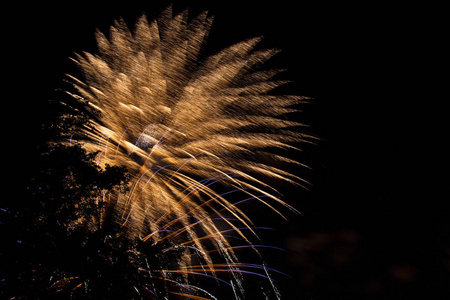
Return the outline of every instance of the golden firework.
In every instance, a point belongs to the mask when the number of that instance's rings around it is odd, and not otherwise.
[[[303,101],[304,97],[288,95],[273,95],[269,92],[286,82],[271,80],[280,70],[261,70],[256,68],[279,51],[273,49],[253,50],[261,38],[252,38],[231,46],[209,57],[201,58],[200,53],[210,30],[212,19],[205,11],[189,21],[187,10],[173,17],[170,7],[158,19],[149,23],[144,15],[136,23],[134,31],[130,31],[123,20],[116,21],[110,30],[109,39],[101,32],[95,33],[100,54],[83,53],[74,59],[82,70],[84,79],[71,78],[78,93],[73,96],[85,98],[92,108],[100,113],[84,131],[84,147],[91,152],[98,152],[97,161],[99,166],[113,165],[124,166],[132,176],[132,185],[127,193],[108,192],[105,197],[106,206],[102,214],[103,222],[108,218],[119,224],[130,238],[137,238],[151,245],[169,245],[162,251],[183,251],[183,256],[176,269],[154,270],[142,267],[141,272],[151,272],[153,278],[170,281],[170,274],[183,274],[185,279],[194,274],[239,273],[242,267],[225,232],[231,230],[252,246],[245,232],[255,233],[250,219],[239,207],[238,203],[229,200],[229,193],[240,193],[276,210],[273,204],[278,203],[290,209],[295,209],[274,195],[274,188],[263,182],[260,177],[271,177],[298,184],[303,180],[273,165],[272,160],[302,165],[292,159],[272,153],[268,148],[293,148],[292,143],[306,141],[311,137],[292,129],[302,125],[285,119],[284,114],[296,111],[291,107]],[[215,263],[211,255],[219,252],[226,263]],[[197,299],[207,298],[174,291],[170,293]],[[215,188],[220,185],[227,187],[227,193]],[[217,220],[226,225],[228,229],[219,228]]]

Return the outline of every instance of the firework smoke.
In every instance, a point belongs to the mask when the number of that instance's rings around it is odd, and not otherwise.
[[[288,158],[271,153],[268,148],[292,148],[291,143],[307,141],[310,137],[292,129],[302,125],[285,119],[284,114],[295,111],[292,106],[301,102],[304,97],[294,96],[273,96],[268,93],[285,82],[271,80],[280,70],[260,71],[256,67],[276,54],[277,50],[253,50],[261,38],[253,38],[231,46],[209,57],[201,59],[200,52],[210,29],[212,18],[205,12],[189,21],[187,11],[173,16],[170,7],[156,20],[149,23],[144,15],[137,22],[132,33],[121,19],[111,27],[109,39],[100,32],[95,33],[100,54],[77,55],[75,60],[84,74],[83,81],[70,76],[77,91],[75,97],[86,99],[94,111],[101,113],[83,133],[83,145],[89,152],[98,152],[96,159],[99,166],[114,165],[126,167],[132,177],[130,189],[127,193],[106,192],[104,199],[106,206],[102,211],[101,222],[112,220],[122,228],[128,238],[141,240],[153,247],[162,246],[161,253],[177,251],[182,253],[174,268],[159,270],[150,265],[139,270],[152,278],[165,281],[167,286],[175,282],[178,275],[183,278],[184,290],[168,292],[194,299],[215,299],[211,294],[197,286],[189,285],[189,278],[193,276],[212,276],[218,280],[221,273],[231,274],[227,283],[239,293],[240,277],[245,268],[257,267],[239,263],[227,233],[232,232],[256,251],[246,234],[255,234],[250,218],[239,208],[239,204],[248,199],[260,202],[276,211],[274,204],[278,203],[290,209],[295,210],[275,196],[276,191],[262,181],[261,177],[271,177],[297,184],[302,183],[301,179],[267,162],[274,161],[301,164]],[[240,193],[243,201],[231,201],[229,197],[233,193]],[[260,274],[268,274],[268,267],[259,266]],[[220,254],[222,262],[215,261],[216,254]],[[218,186],[227,187],[225,193]]]

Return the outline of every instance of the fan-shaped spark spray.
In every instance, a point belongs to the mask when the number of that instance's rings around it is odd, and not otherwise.
[[[129,239],[138,239],[152,247],[161,247],[160,256],[177,250],[180,254],[178,261],[172,263],[173,268],[158,269],[148,263],[138,271],[150,279],[163,282],[169,294],[195,299],[216,299],[208,291],[188,283],[191,277],[213,277],[219,283],[230,285],[239,293],[240,277],[246,274],[255,274],[270,279],[268,267],[239,263],[235,250],[246,246],[234,246],[229,237],[230,232],[256,251],[258,246],[251,244],[248,234],[256,234],[250,218],[238,206],[244,201],[255,200],[277,211],[275,203],[296,210],[276,196],[275,189],[262,181],[261,177],[271,177],[302,185],[302,179],[273,165],[269,161],[279,161],[304,166],[298,162],[270,151],[274,148],[291,149],[292,143],[307,142],[312,137],[297,130],[302,124],[286,120],[283,115],[296,111],[292,107],[306,98],[300,96],[284,95],[271,95],[271,91],[286,82],[272,79],[280,70],[260,70],[256,68],[279,51],[273,49],[253,50],[261,38],[252,38],[233,45],[209,57],[201,58],[200,53],[210,30],[212,19],[205,11],[189,21],[187,10],[173,17],[169,7],[158,19],[149,23],[144,15],[139,18],[132,33],[123,20],[116,21],[110,30],[109,40],[102,32],[95,32],[100,54],[77,55],[75,61],[83,72],[84,80],[70,76],[78,93],[72,95],[87,100],[92,109],[99,112],[99,117],[91,120],[91,127],[84,130],[83,146],[91,152],[98,152],[97,161],[99,166],[113,165],[124,166],[132,176],[132,185],[127,193],[109,193],[104,197],[106,204],[101,222],[111,220],[120,226]],[[160,295],[149,284],[137,288],[156,298]],[[237,202],[229,200],[232,193],[243,195]],[[229,273],[228,281],[220,277],[222,273]],[[216,262],[218,254],[222,257],[222,261]],[[217,186],[227,187],[225,191]],[[249,271],[256,268],[263,271]]]

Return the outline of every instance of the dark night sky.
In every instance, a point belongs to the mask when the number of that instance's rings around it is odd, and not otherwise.
[[[341,232],[354,232],[358,238],[355,246],[358,258],[346,270],[329,267],[331,279],[324,279],[324,275],[312,283],[297,290],[305,265],[291,265],[292,280],[284,284],[286,299],[297,299],[299,293],[318,299],[414,299],[420,295],[432,299],[443,299],[445,283],[444,278],[448,273],[443,264],[450,261],[445,249],[450,250],[448,213],[440,208],[438,203],[428,191],[423,195],[426,173],[420,169],[426,164],[419,153],[425,131],[417,122],[420,100],[411,87],[418,65],[413,65],[415,37],[420,27],[414,18],[403,17],[407,8],[376,4],[353,5],[320,3],[316,1],[228,1],[123,1],[118,4],[88,4],[91,2],[36,3],[4,9],[4,13],[12,18],[7,27],[9,44],[7,49],[14,64],[10,77],[17,92],[12,105],[24,112],[24,130],[31,132],[40,122],[40,103],[53,95],[53,89],[63,87],[63,74],[76,70],[68,57],[85,50],[95,52],[94,29],[98,28],[105,32],[115,19],[122,15],[130,26],[144,11],[151,20],[169,3],[173,2],[176,12],[188,6],[193,14],[206,10],[216,17],[206,51],[212,52],[249,37],[265,35],[262,46],[283,49],[268,65],[288,69],[283,76],[294,81],[284,88],[286,92],[314,97],[298,119],[312,126],[312,131],[323,139],[315,146],[308,146],[301,156],[314,170],[306,175],[313,185],[309,191],[296,191],[285,196],[289,199],[301,194],[298,207],[305,215],[278,226],[285,233],[279,242],[289,249],[290,241],[301,240],[310,242],[320,233],[333,238]],[[399,268],[412,276],[403,281],[394,276]],[[332,283],[344,285],[357,282],[358,287],[336,288]],[[25,167],[32,167],[32,163],[24,161]],[[289,254],[295,262],[295,251]],[[361,276],[367,281],[358,281]]]

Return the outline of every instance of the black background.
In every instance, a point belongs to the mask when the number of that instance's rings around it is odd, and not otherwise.
[[[448,212],[444,209],[442,198],[433,194],[428,181],[433,172],[426,168],[433,156],[424,151],[432,138],[425,126],[431,118],[423,108],[427,98],[421,94],[423,71],[422,48],[430,39],[420,7],[382,3],[362,4],[323,3],[318,1],[191,1],[121,1],[114,4],[110,1],[40,2],[3,7],[6,23],[3,27],[6,73],[9,82],[3,97],[6,104],[3,119],[10,143],[4,146],[18,161],[18,174],[34,166],[27,158],[27,140],[37,138],[33,135],[45,114],[40,109],[42,103],[55,95],[54,90],[63,87],[64,74],[76,72],[76,68],[68,58],[75,52],[96,52],[94,32],[97,27],[105,33],[116,18],[123,17],[130,27],[143,12],[152,20],[171,2],[176,12],[188,7],[192,16],[207,9],[215,17],[206,52],[213,53],[231,44],[253,36],[265,36],[261,46],[283,49],[267,66],[287,69],[282,78],[292,79],[282,92],[313,97],[309,104],[302,106],[304,112],[297,116],[299,121],[311,125],[310,131],[322,139],[313,146],[305,146],[305,151],[297,157],[312,167],[312,171],[298,173],[313,183],[309,190],[282,187],[285,200],[298,208],[304,216],[289,215],[289,222],[274,218],[268,219],[277,231],[268,243],[286,248],[288,252],[268,259],[293,277],[279,282],[284,299],[446,299],[449,291],[450,246]]]

